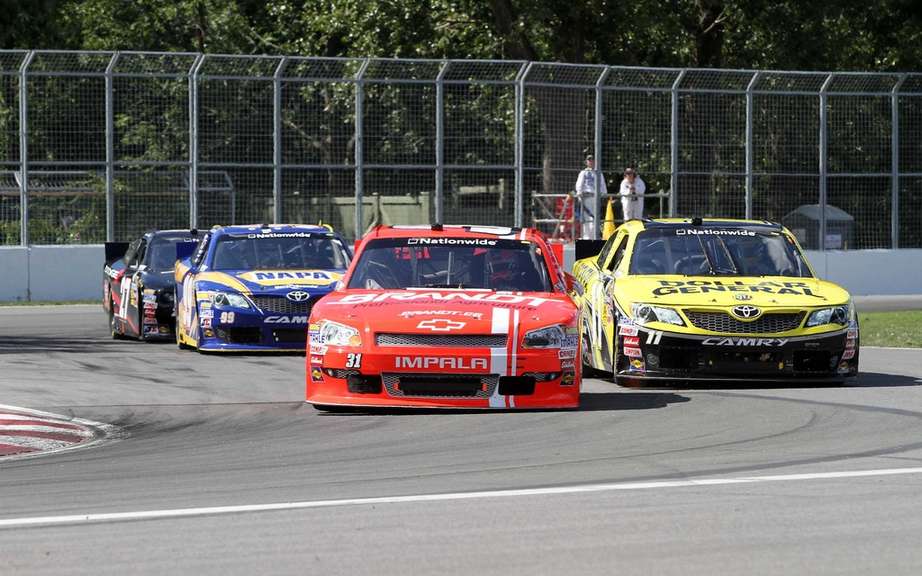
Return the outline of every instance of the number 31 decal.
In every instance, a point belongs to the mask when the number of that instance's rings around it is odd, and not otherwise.
[[[345,368],[360,368],[362,355],[361,353],[348,353]]]

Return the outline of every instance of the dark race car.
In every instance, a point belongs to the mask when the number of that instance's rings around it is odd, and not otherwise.
[[[109,317],[109,325],[113,338],[128,336],[143,340],[174,339],[175,322],[174,309],[174,265],[177,259],[177,245],[183,242],[193,246],[198,242],[199,234],[196,230],[165,230],[149,232],[130,243],[120,242],[105,243],[106,259],[103,271],[103,306]]]

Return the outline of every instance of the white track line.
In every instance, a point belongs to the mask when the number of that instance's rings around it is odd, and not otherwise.
[[[129,512],[0,519],[0,528],[13,528],[159,519],[231,514],[352,506],[362,506],[386,504],[417,503],[534,496],[575,494],[600,492],[711,486],[806,480],[853,478],[915,474],[922,473],[922,467],[904,468],[746,477],[687,479],[639,482],[606,483],[556,487],[434,494],[331,500],[308,501],[266,504],[154,510]]]

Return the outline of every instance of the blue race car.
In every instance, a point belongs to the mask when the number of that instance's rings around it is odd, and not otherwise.
[[[180,259],[175,268],[176,292],[177,343],[180,348],[194,348],[201,351],[305,351],[309,313],[317,300],[335,288],[350,263],[351,253],[343,239],[326,226],[292,225],[215,226],[205,234],[191,257]]]

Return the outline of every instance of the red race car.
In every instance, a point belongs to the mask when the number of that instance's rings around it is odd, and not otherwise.
[[[566,294],[571,277],[563,272],[544,237],[534,229],[437,225],[378,227],[362,240],[341,287],[315,304],[310,317],[307,357],[306,400],[320,409],[353,406],[487,408],[577,408],[581,383],[577,308]]]

